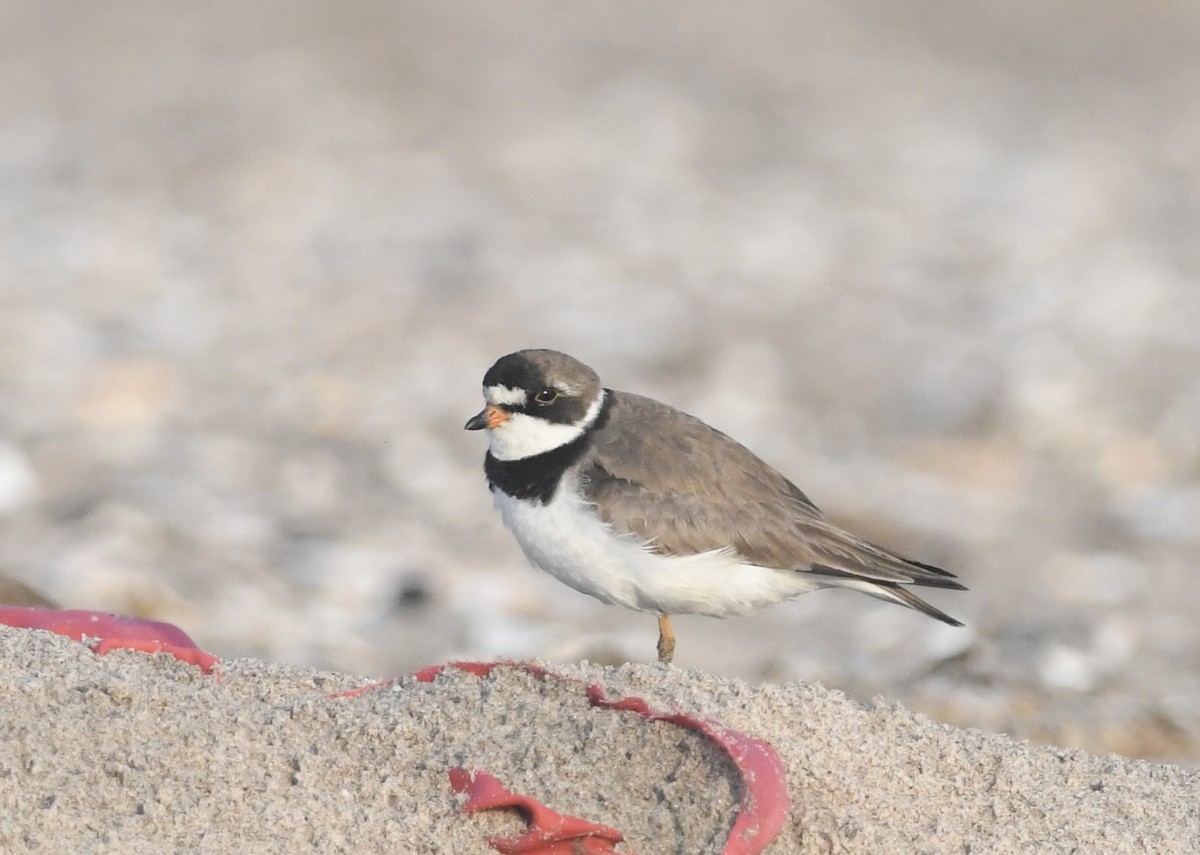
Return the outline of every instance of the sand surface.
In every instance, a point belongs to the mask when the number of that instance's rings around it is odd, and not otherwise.
[[[501,812],[463,815],[446,773],[457,764],[489,770],[510,788],[564,811],[617,827],[627,835],[621,851],[648,853],[719,852],[737,808],[737,775],[729,761],[702,737],[675,726],[589,706],[577,685],[505,671],[483,678],[450,671],[428,684],[407,679],[353,699],[329,696],[367,680],[244,659],[224,662],[218,680],[165,656],[121,651],[100,658],[78,643],[42,632],[0,629],[0,850],[7,852],[490,852],[483,835],[518,831],[519,820]],[[1018,852],[1191,853],[1200,849],[1200,773],[1170,766],[1021,744],[1003,736],[942,725],[892,704],[863,705],[813,683],[757,686],[689,670],[640,665],[605,667],[553,665],[561,674],[603,684],[612,695],[640,694],[657,709],[697,712],[773,744],[786,765],[792,803],[790,818],[769,852]]]

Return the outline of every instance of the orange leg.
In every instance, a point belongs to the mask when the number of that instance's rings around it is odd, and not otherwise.
[[[663,663],[670,663],[673,657],[675,646],[675,637],[669,615],[663,614],[659,616],[659,630],[660,634],[657,647],[659,661]]]

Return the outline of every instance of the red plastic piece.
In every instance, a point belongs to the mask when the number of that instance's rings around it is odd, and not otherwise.
[[[753,738],[713,721],[683,713],[656,713],[641,698],[628,697],[614,701],[608,698],[603,688],[595,683],[585,686],[590,704],[602,708],[634,712],[651,721],[664,721],[700,732],[725,752],[738,769],[742,782],[739,812],[721,855],[758,855],[772,842],[784,825],[790,805],[785,769],[778,755],[769,743]],[[413,674],[419,681],[430,682],[449,667],[482,677],[501,667],[520,670],[538,677],[577,682],[536,665],[513,662],[452,662],[445,666],[431,666]],[[527,810],[531,822],[536,826],[537,814]]]
[[[589,701],[597,707],[635,712],[651,721],[664,721],[698,731],[707,737],[725,752],[738,768],[742,782],[740,809],[722,853],[726,855],[757,855],[773,840],[783,826],[790,807],[790,797],[787,790],[786,772],[778,755],[769,743],[748,736],[711,720],[680,713],[666,714],[653,712],[642,698],[628,697],[614,701],[607,697],[602,687],[592,684],[587,687]]]
[[[219,663],[218,657],[199,649],[184,631],[169,623],[86,610],[64,610],[30,607],[0,606],[0,624],[23,628],[42,629],[80,641],[86,638],[99,639],[90,647],[96,654],[103,655],[115,649],[131,649],[151,653],[165,652],[180,660],[197,667],[204,673],[211,673]]]
[[[529,827],[525,833],[513,836],[494,835],[487,838],[489,844],[503,855],[608,855],[615,852],[614,845],[622,841],[624,837],[615,829],[556,812],[529,797],[511,793],[491,773],[457,767],[449,771],[451,786],[455,792],[466,792],[469,797],[462,810],[467,813],[498,808],[513,808],[524,814]]]

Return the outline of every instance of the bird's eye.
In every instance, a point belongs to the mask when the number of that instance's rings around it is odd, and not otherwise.
[[[551,388],[547,388],[541,390],[535,394],[534,401],[540,405],[548,405],[552,403],[558,398],[560,393],[555,389]]]

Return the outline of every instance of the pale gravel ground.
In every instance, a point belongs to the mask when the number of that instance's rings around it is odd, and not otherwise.
[[[792,476],[831,516],[914,556],[955,569],[973,590],[936,601],[970,625],[956,632],[865,598],[822,593],[745,620],[679,619],[680,665],[753,681],[818,680],[864,699],[878,693],[941,719],[1056,743],[1195,764],[1200,755],[1200,371],[1200,6],[1084,3],[829,3],[667,4],[205,4],[0,4],[0,569],[64,604],[172,619],[217,653],[386,676],[454,656],[647,661],[653,656],[654,620],[598,606],[528,569],[490,510],[479,469],[482,441],[461,431],[488,363],[516,346],[553,345],[590,361],[610,385],[649,393],[706,417]]]
[[[78,643],[42,632],[0,629],[0,745],[0,846],[7,852],[323,852],[488,853],[484,835],[519,830],[517,818],[503,813],[463,815],[446,779],[451,766],[485,769],[513,790],[624,832],[623,850],[650,855],[719,852],[733,818],[737,774],[719,752],[696,735],[664,723],[646,724],[636,715],[590,708],[578,686],[503,671],[485,679],[449,672],[428,685],[410,681],[356,698],[327,697],[362,680],[247,660],[226,661],[219,681],[166,657],[120,652],[97,658]],[[862,705],[813,684],[758,687],[693,671],[632,664],[619,668],[561,666],[566,675],[603,684],[612,696],[643,695],[655,709],[690,711],[773,743],[786,769],[793,809],[769,853],[1156,853],[1193,853],[1200,844],[1200,772],[1023,744],[995,735],[938,724],[893,705]]]

